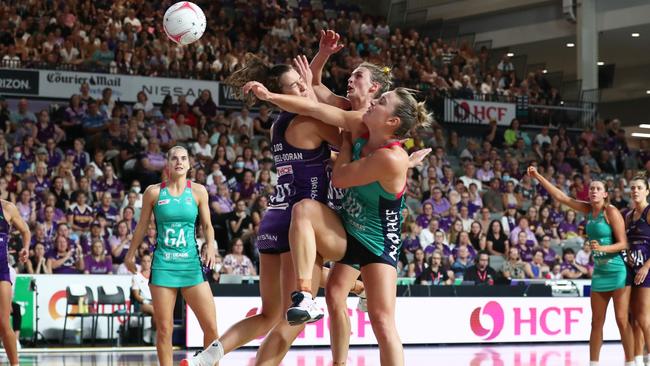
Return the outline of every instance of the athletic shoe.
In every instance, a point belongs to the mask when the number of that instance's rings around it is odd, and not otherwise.
[[[325,313],[318,307],[316,303],[309,293],[305,292],[293,292],[291,296],[292,300],[292,306],[287,310],[286,317],[290,325],[298,325],[315,322],[323,318]]]
[[[210,345],[206,350],[197,351],[192,358],[184,359],[180,362],[180,366],[213,366],[223,358],[224,354],[223,348],[220,342],[217,340]]]
[[[363,312],[368,312],[367,303],[367,299],[366,295],[365,290],[358,294],[356,295],[360,298],[359,299],[357,306],[357,310]]]

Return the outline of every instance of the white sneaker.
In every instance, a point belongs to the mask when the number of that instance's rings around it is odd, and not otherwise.
[[[306,323],[312,323],[324,318],[324,312],[319,308],[314,300],[308,292],[293,292],[291,296],[293,304],[288,310],[286,314],[286,318],[290,325],[300,325]]]
[[[368,312],[367,303],[367,299],[366,295],[365,290],[358,294],[356,295],[360,298],[359,299],[357,306],[357,310],[361,311],[362,312]]]
[[[224,354],[223,346],[221,344],[217,339],[206,349],[201,351],[197,351],[194,356],[188,359],[184,359],[180,361],[180,366],[213,366],[223,358]]]
[[[22,348],[22,346],[19,340],[17,338],[16,340],[16,347],[17,351],[20,351]]]

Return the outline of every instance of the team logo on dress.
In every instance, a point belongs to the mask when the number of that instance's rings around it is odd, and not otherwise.
[[[281,166],[277,168],[277,171],[278,177],[288,174],[293,174],[292,166],[291,165],[287,165],[285,166]]]
[[[171,199],[162,199],[164,200],[159,200],[158,203],[158,205],[164,205],[169,204],[170,200]]]

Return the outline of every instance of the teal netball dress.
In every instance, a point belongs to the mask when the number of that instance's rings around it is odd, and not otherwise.
[[[198,206],[193,196],[189,179],[186,187],[179,196],[172,196],[164,182],[161,184],[158,199],[154,206],[154,213],[157,229],[157,243],[153,257],[150,283],[157,286],[178,288],[194,286],[204,281],[199,252],[195,236],[195,225],[198,214]]]
[[[594,252],[594,269],[592,279],[592,291],[597,292],[603,292],[612,291],[626,286],[627,270],[625,263],[620,253],[612,253]],[[589,241],[596,240],[602,246],[612,245],[614,242],[612,227],[606,222],[603,209],[595,219],[590,212],[586,227],[586,231]]]

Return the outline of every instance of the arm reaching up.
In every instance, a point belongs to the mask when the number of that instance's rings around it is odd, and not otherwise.
[[[322,72],[325,64],[331,55],[340,51],[345,46],[339,43],[340,35],[331,30],[321,30],[321,36],[319,46],[319,50],[312,60],[310,67],[313,74],[313,78],[312,83],[315,94],[320,102],[332,105],[344,109],[350,109],[350,104],[348,99],[334,94],[322,83]]]

